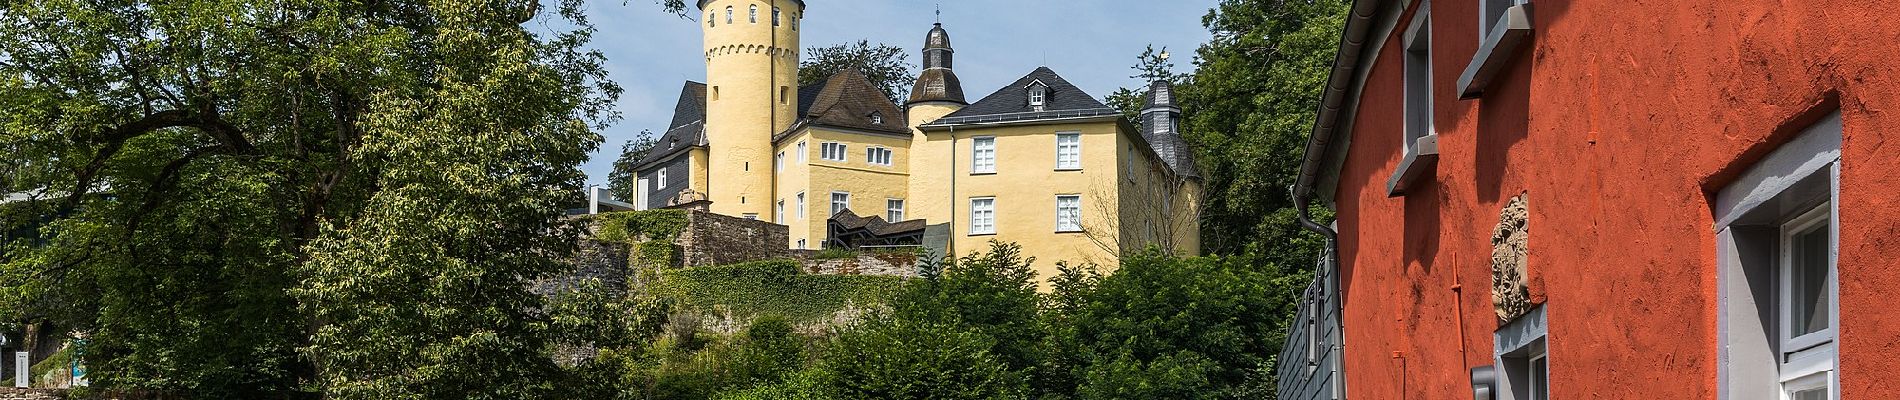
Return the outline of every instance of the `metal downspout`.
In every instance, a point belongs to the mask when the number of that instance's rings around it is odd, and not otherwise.
[[[1339,126],[1340,112],[1353,86],[1360,62],[1360,56],[1372,29],[1370,24],[1383,0],[1355,0],[1347,18],[1331,73],[1322,94],[1321,105],[1306,149],[1295,185],[1290,189],[1300,227],[1325,237],[1324,271],[1318,271],[1325,276],[1327,289],[1342,300],[1334,302],[1334,313],[1340,333],[1335,357],[1338,389],[1335,393],[1338,399],[1346,398],[1346,379],[1342,362],[1345,345],[1343,302],[1338,271],[1338,236],[1335,230],[1313,220],[1308,208],[1323,161],[1329,152],[1335,129]]]

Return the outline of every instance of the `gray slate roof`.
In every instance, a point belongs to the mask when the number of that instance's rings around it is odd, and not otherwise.
[[[968,106],[925,125],[940,126],[1060,118],[1089,117],[1120,114],[1116,109],[1106,106],[1095,98],[1076,87],[1047,67],[1040,67],[1027,75]],[[1038,82],[1047,86],[1044,110],[1038,111],[1029,105],[1028,87]]]
[[[1176,94],[1171,83],[1164,81],[1151,82],[1148,92],[1144,95],[1145,104],[1137,122],[1142,136],[1169,167],[1179,175],[1189,177],[1199,177],[1198,169],[1193,159],[1193,152],[1178,130],[1182,123],[1179,109],[1175,104]],[[1172,123],[1158,134],[1155,127],[1159,120],[1153,116],[1168,112]],[[1156,93],[1169,93],[1165,102],[1158,101]]]
[[[663,132],[652,150],[648,151],[636,164],[636,170],[648,169],[650,164],[667,158],[695,147],[707,145],[704,129],[704,121],[706,117],[706,85],[702,83],[686,81],[674,109],[674,114],[667,130]]]

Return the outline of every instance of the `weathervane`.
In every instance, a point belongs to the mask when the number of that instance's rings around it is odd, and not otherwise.
[[[936,5],[935,13],[935,17],[936,21],[935,22],[940,24],[941,20],[941,7],[940,3]]]

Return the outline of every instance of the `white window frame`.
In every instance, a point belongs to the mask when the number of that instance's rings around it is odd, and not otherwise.
[[[758,220],[760,216],[756,213],[744,213],[742,217],[745,219],[750,220]]]
[[[781,20],[780,22],[781,11],[779,7],[774,6],[772,9],[772,26],[776,27],[781,25]]]
[[[891,148],[879,146],[870,146],[866,148],[866,159],[868,164],[883,166],[893,166],[894,151]]]
[[[796,144],[797,162],[802,163],[807,162],[808,147],[806,141],[801,141]]]
[[[1480,11],[1478,15],[1479,20],[1477,40],[1482,44],[1496,29],[1509,8],[1518,5],[1530,3],[1528,0],[1478,0]]]
[[[992,136],[981,136],[972,138],[971,174],[996,174],[997,154],[997,147],[996,138]]]
[[[1028,92],[1028,102],[1030,106],[1034,107],[1039,111],[1046,105],[1047,91],[1047,87],[1039,83],[1030,85]]]
[[[774,172],[782,171],[784,167],[785,153],[784,151],[780,151],[775,155],[774,162]]]
[[[881,114],[874,113],[869,116],[870,123],[874,124],[883,124],[883,119]]]
[[[821,160],[840,162],[848,162],[848,144],[837,142],[821,142]]]
[[[668,166],[663,165],[657,170],[654,190],[664,189],[667,185],[667,176]]]
[[[797,239],[797,249],[807,249],[807,240],[802,238]]]
[[[1549,387],[1548,365],[1549,361],[1549,347],[1548,326],[1546,306],[1541,304],[1501,325],[1494,333],[1492,367],[1497,372],[1490,383],[1491,392],[1497,400],[1547,400]],[[1545,362],[1544,375],[1532,376],[1537,361]]]
[[[1059,233],[1081,232],[1083,229],[1081,221],[1082,207],[1080,194],[1056,195],[1056,222],[1055,231]]]
[[[749,23],[757,24],[758,17],[758,6],[755,4],[749,6]]]
[[[887,203],[886,218],[887,222],[894,222],[903,221],[905,217],[905,199],[887,198]]]
[[[839,191],[834,191],[830,193],[830,207],[832,217],[836,215],[841,211],[850,209],[850,201],[851,195],[849,192]],[[840,196],[842,196],[842,201],[840,201]]]
[[[1790,391],[1827,387],[1826,399],[1840,399],[1839,369],[1840,313],[1839,231],[1842,118],[1837,110],[1806,127],[1800,135],[1780,145],[1721,189],[1711,201],[1717,240],[1718,338],[1718,399],[1791,398]],[[1827,327],[1807,334],[1792,338],[1790,313],[1792,252],[1788,247],[1791,234],[1812,232],[1811,228],[1825,222],[1828,237]]]
[[[802,220],[806,218],[807,205],[805,192],[798,192],[795,196],[797,212],[796,213],[798,218]]]
[[[991,235],[996,234],[996,197],[974,197],[970,199],[970,205],[968,235]]]
[[[1082,142],[1081,132],[1067,131],[1057,132],[1056,139],[1056,170],[1082,170],[1081,152]]]
[[[731,5],[726,8],[726,23],[730,25],[733,23],[734,9]]]
[[[776,201],[775,210],[775,217],[774,222],[783,224],[786,220],[785,213],[785,200],[782,198]]]

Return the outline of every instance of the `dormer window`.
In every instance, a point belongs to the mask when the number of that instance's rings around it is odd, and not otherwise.
[[[873,113],[869,115],[869,119],[872,124],[883,124],[883,119],[880,113]]]
[[[1041,111],[1046,102],[1046,86],[1039,83],[1033,85],[1028,89],[1029,105],[1033,107],[1038,111]]]

